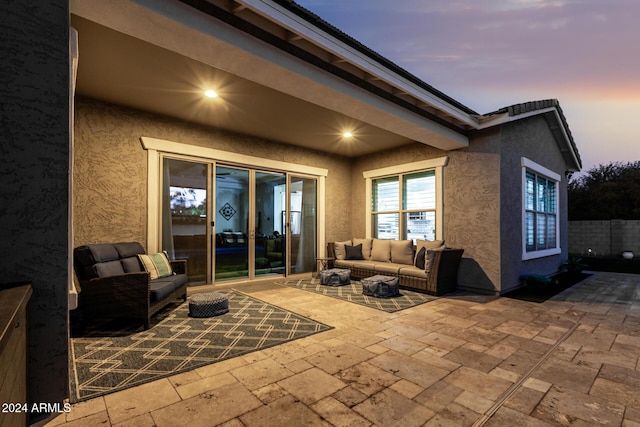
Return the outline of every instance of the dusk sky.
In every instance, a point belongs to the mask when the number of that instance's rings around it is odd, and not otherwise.
[[[615,161],[640,161],[640,24],[640,0],[342,0],[296,0],[299,4],[434,87],[479,113],[487,113],[512,104],[550,98],[558,99],[566,117],[582,158],[584,172],[595,166]]]

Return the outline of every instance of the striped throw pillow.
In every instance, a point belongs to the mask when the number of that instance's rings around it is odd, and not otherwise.
[[[139,254],[138,256],[144,268],[150,275],[150,279],[152,280],[172,275],[173,273],[171,266],[167,257],[165,253],[158,253],[149,255],[143,254]]]

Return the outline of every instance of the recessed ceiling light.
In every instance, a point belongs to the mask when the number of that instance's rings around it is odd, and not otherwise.
[[[348,132],[344,132],[343,135],[344,138],[350,138],[354,135],[352,133],[347,131]]]
[[[208,97],[210,98],[214,98],[218,97],[218,95],[214,90],[208,89],[210,90],[206,90],[204,94]]]

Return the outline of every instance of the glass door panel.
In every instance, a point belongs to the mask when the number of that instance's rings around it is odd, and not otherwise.
[[[316,262],[316,235],[317,223],[316,214],[317,200],[316,179],[311,178],[291,176],[289,186],[289,213],[288,234],[287,238],[289,250],[289,272],[293,274],[311,272],[315,269]]]
[[[250,210],[249,201],[249,171],[244,169],[216,166],[215,186],[216,190],[215,225],[216,232],[215,239],[215,281],[245,278],[249,277],[249,214]]]
[[[165,158],[163,163],[162,232],[162,250],[166,250],[171,259],[187,259],[188,273],[190,285],[205,284],[207,280],[208,265],[207,238],[207,186],[208,164],[174,159]]]
[[[254,213],[255,235],[255,276],[261,276],[285,273],[285,239],[282,226],[282,215],[286,208],[286,174],[274,173],[255,171],[255,206]]]

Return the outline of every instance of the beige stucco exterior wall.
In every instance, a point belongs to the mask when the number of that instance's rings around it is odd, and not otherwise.
[[[90,99],[79,97],[76,102],[73,202],[74,206],[74,247],[81,244],[135,240],[145,244],[147,236],[147,155],[140,142],[140,136],[146,136],[258,157],[329,169],[326,179],[326,241],[333,241],[350,232],[351,226],[351,176],[350,159],[342,157],[259,139],[244,135],[232,134],[215,129],[191,124]]]

